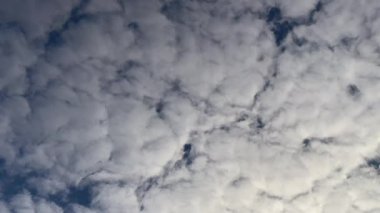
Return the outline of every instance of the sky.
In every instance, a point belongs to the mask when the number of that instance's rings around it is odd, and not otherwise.
[[[101,0],[0,0],[0,213],[311,213],[380,213],[380,1],[375,0]]]

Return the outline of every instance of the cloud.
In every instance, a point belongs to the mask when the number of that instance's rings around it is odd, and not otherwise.
[[[2,0],[0,10],[0,212],[74,212],[78,213],[115,212],[175,213],[214,212],[378,212],[380,207],[376,198],[379,172],[378,95],[379,21],[377,1],[322,1],[200,0],[194,1],[176,0],[148,1],[118,0],[105,2],[100,0],[56,1],[35,0],[27,2]]]

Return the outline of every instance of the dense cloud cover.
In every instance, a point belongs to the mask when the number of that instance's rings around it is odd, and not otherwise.
[[[380,1],[372,0],[106,0],[0,0],[0,213],[126,213],[336,213],[380,213],[380,112]]]

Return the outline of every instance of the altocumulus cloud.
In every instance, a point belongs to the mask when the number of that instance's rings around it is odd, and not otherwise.
[[[337,213],[380,213],[380,83],[380,1],[374,0],[175,0],[0,0],[0,213],[125,213]]]

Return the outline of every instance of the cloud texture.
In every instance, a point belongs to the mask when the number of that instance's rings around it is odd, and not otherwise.
[[[380,135],[379,131],[380,115],[380,2],[376,0],[281,0],[68,0],[0,0],[0,212],[33,213],[125,213],[293,213],[380,212]]]

